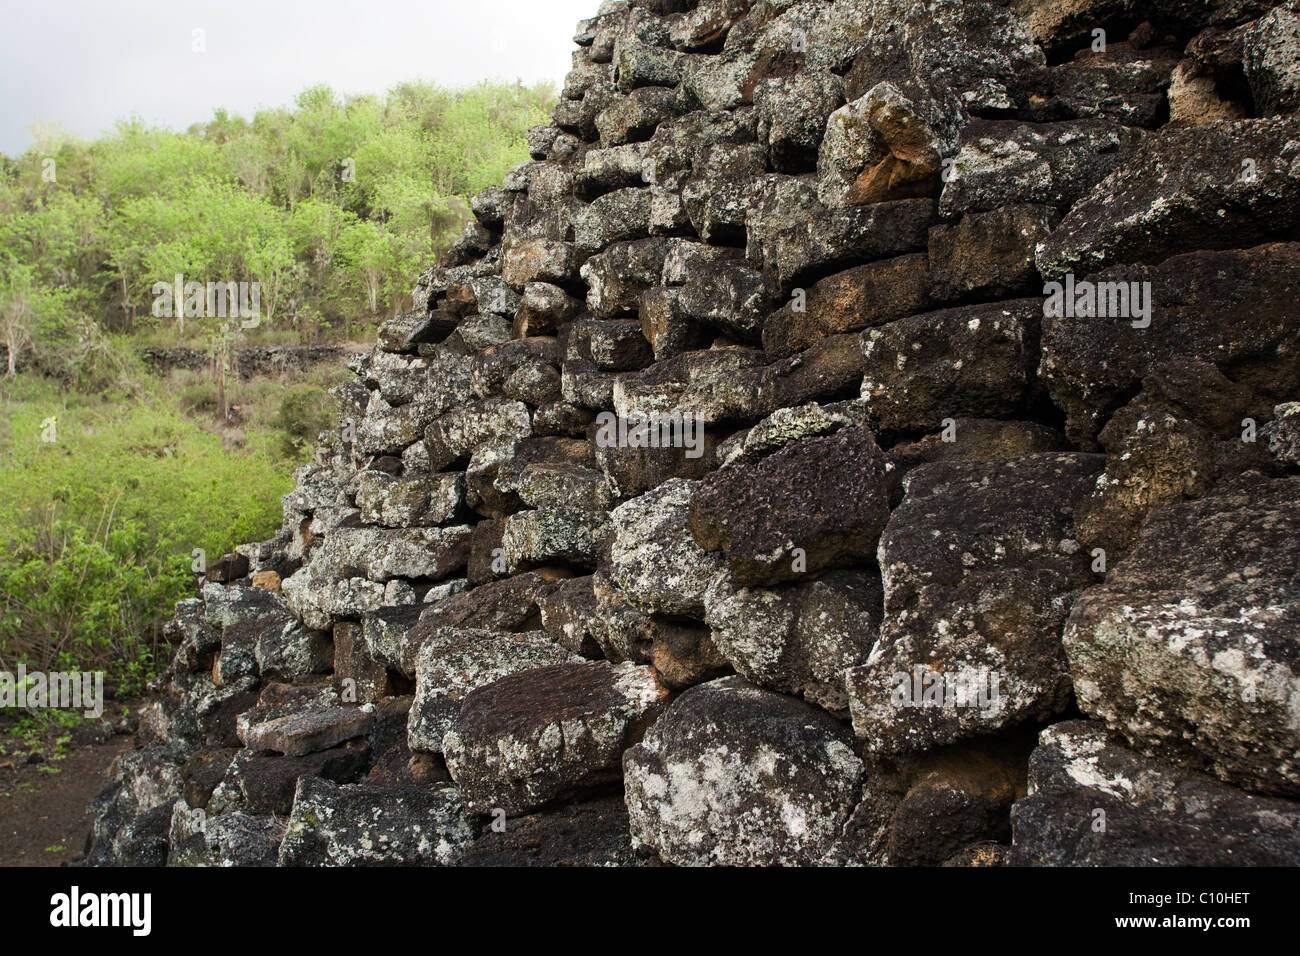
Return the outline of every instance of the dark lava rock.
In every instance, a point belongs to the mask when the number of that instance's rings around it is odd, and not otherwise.
[[[1175,257],[1157,266],[1119,266],[1084,280],[1089,282],[1150,283],[1149,325],[1141,327],[1144,318],[1116,315],[1105,317],[1044,317],[1039,377],[1052,399],[1067,415],[1067,433],[1074,442],[1089,447],[1109,416],[1133,394],[1147,377],[1173,366],[1197,360],[1216,366],[1230,380],[1258,392],[1257,415],[1263,421],[1274,403],[1290,397],[1300,386],[1300,328],[1295,321],[1295,303],[1300,297],[1300,243],[1282,243],[1240,250],[1195,252]]]
[[[729,677],[687,689],[640,743],[622,757],[633,845],[655,851],[663,861],[679,865],[806,865],[815,863],[836,836],[857,800],[862,763],[854,754],[847,730],[830,716],[800,701],[754,687],[742,678]]]
[[[640,863],[631,846],[626,806],[621,795],[578,803],[557,810],[513,818],[502,816],[494,818],[499,830],[489,825],[478,839],[466,847],[459,864],[463,866],[499,867],[504,866],[634,866]]]
[[[1295,239],[1295,224],[1300,217],[1300,116],[1170,126],[1154,134],[1140,149],[1065,216],[1056,230],[1038,247],[1037,262],[1042,275],[1053,280],[1069,272],[1081,275],[1118,263],[1155,263],[1198,248],[1220,249],[1251,246],[1274,239]]]
[[[470,810],[487,815],[500,807],[507,815],[520,814],[593,787],[617,781],[623,751],[638,739],[666,704],[667,693],[649,668],[596,662],[555,665],[517,673],[470,692],[465,698],[459,715],[441,741],[447,764]]]
[[[1073,598],[1094,580],[1089,558],[1072,536],[1072,504],[1085,493],[1103,462],[1099,455],[1039,454],[993,461],[951,461],[922,466],[907,475],[903,502],[895,509],[880,540],[879,557],[884,583],[884,624],[868,663],[849,671],[848,682],[854,729],[873,753],[912,753],[1058,713],[1070,702],[1071,684],[1060,636]]]
[[[691,503],[689,525],[696,542],[704,549],[724,551],[735,580],[742,585],[768,585],[797,580],[848,559],[871,557],[888,513],[888,463],[867,429],[849,428],[830,436],[792,443],[756,463],[723,468],[702,481]]]
[[[1300,734],[1293,713],[1300,694],[1300,477],[1268,481],[1257,476],[1224,486],[1208,498],[1156,508],[1143,527],[1133,554],[1114,568],[1106,583],[1089,589],[1077,601],[1065,631],[1065,646],[1080,707],[1115,731],[1140,752],[1185,762],[1239,786],[1262,793],[1300,796]]]
[[[1300,863],[1300,803],[1248,795],[1201,774],[1178,768],[1163,760],[1142,757],[1107,740],[1103,726],[1094,722],[1068,721],[1046,729],[1030,762],[1030,795],[1015,804],[1012,813],[1014,839],[1009,861],[1012,865],[1085,866],[1294,866]]]

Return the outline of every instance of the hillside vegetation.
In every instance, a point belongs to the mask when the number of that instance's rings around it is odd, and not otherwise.
[[[229,373],[231,352],[241,346],[365,340],[379,321],[408,307],[412,279],[458,234],[469,214],[467,198],[527,158],[525,130],[544,120],[554,92],[546,86],[483,84],[461,91],[412,81],[381,95],[341,98],[325,86],[305,90],[291,107],[260,111],[249,120],[220,111],[180,133],[129,120],[91,143],[39,129],[34,146],[17,159],[0,155],[0,549],[0,667],[107,669],[111,684],[136,692],[165,658],[157,646],[173,603],[193,591],[192,553],[217,556],[237,543],[268,537],[279,524],[279,497],[291,488],[291,467],[308,456],[315,432],[332,422],[324,390],[347,374],[341,368],[292,380],[241,381]],[[159,307],[158,283],[172,286],[178,274],[186,282],[257,283],[261,300],[256,324]],[[137,358],[145,345],[205,347],[212,356],[210,371],[151,376]]]

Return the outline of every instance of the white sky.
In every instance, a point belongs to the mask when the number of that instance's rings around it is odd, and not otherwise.
[[[15,156],[31,145],[29,123],[49,121],[87,139],[111,128],[117,120],[133,115],[178,130],[209,118],[218,106],[249,118],[257,108],[289,105],[300,90],[322,81],[341,93],[380,93],[403,80],[424,78],[447,85],[467,85],[482,79],[554,80],[558,86],[569,69],[576,22],[596,14],[598,0],[183,0],[0,0],[0,151]],[[206,53],[192,51],[194,29],[205,30]]]

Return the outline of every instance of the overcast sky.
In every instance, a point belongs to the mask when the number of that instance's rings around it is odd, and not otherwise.
[[[0,0],[0,151],[15,156],[31,145],[30,123],[48,121],[89,139],[131,115],[178,130],[209,118],[218,106],[249,118],[257,108],[288,105],[302,89],[323,81],[341,93],[379,93],[406,79],[425,78],[447,85],[465,85],[484,79],[561,82],[569,67],[576,22],[596,14],[598,0],[214,0]],[[195,30],[201,30],[205,52],[194,52]]]

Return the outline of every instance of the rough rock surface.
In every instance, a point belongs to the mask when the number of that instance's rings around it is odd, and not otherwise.
[[[1010,862],[1017,865],[1104,866],[1294,866],[1300,861],[1300,803],[1249,795],[1201,774],[1176,767],[1159,758],[1144,758],[1108,740],[1102,725],[1081,721],[1065,721],[1047,729],[1031,759],[1029,793],[1012,810],[1013,840]]]
[[[1164,758],[1179,757],[1237,785],[1261,793],[1300,797],[1300,731],[1295,718],[1300,692],[1300,477],[1287,479],[1242,481],[1198,500],[1160,507],[1147,519],[1133,552],[1117,566],[1107,582],[1085,591],[1073,609],[1064,635],[1079,706],[1128,740],[1139,751]]]
[[[799,579],[846,560],[869,557],[888,517],[886,473],[890,467],[867,428],[848,428],[831,435],[788,444],[754,464],[738,464],[723,468],[703,480],[691,501],[688,523],[697,545],[711,551],[722,551],[737,582],[743,585],[764,585]]]
[[[1072,503],[1083,494],[1102,463],[1097,455],[1041,454],[993,461],[953,461],[923,465],[905,478],[905,495],[880,539],[879,561],[884,583],[884,625],[868,661],[848,673],[854,728],[873,753],[913,752],[1032,720],[1042,720],[1066,708],[1072,688],[1060,637],[1073,597],[1095,579],[1088,558],[1072,535]]]
[[[622,751],[638,740],[666,703],[667,692],[650,668],[589,661],[531,669],[498,680],[468,694],[455,721],[442,740],[447,765],[468,806],[477,813],[489,813],[498,808],[514,816],[618,779]]]
[[[794,865],[814,863],[838,833],[857,799],[862,767],[843,725],[804,703],[753,686],[734,676],[686,690],[637,747],[630,748],[623,760],[634,844],[654,849],[664,861],[680,865]]]
[[[431,790],[422,788],[391,789],[372,791],[352,786],[337,786],[323,780],[300,780],[278,861],[281,866],[313,866],[398,865],[421,866],[454,864],[476,833],[454,789]]]
[[[416,865],[1297,863],[1297,483],[1300,479],[1300,93],[1295,0],[606,0],[576,30],[573,65],[548,124],[528,131],[525,160],[467,202],[472,221],[349,367],[356,378],[334,390],[339,418],[295,476],[278,532],[215,560],[164,631],[174,654],[93,807],[95,865]]]

